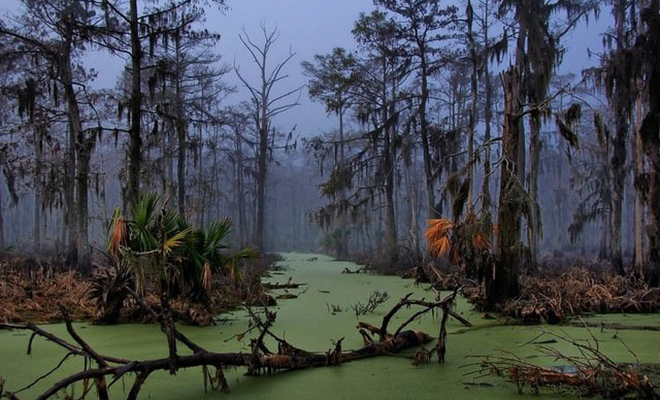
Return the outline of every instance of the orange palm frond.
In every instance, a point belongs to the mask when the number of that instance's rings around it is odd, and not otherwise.
[[[437,257],[446,255],[452,246],[450,242],[449,234],[454,225],[449,220],[443,219],[429,219],[429,228],[425,231],[425,236],[429,244],[429,249],[432,256]]]
[[[485,251],[489,249],[490,247],[490,241],[480,232],[476,233],[473,239],[473,246],[476,250]]]
[[[425,235],[426,239],[430,242],[437,240],[442,237],[447,236],[449,232],[454,226],[449,220],[443,219],[429,219],[429,228],[426,230]]]
[[[126,221],[122,216],[116,216],[113,220],[113,225],[111,234],[109,239],[108,248],[109,253],[114,256],[117,257],[119,253],[119,249],[121,245],[125,243],[127,230]]]
[[[443,256],[447,254],[451,247],[449,240],[449,238],[445,236],[436,241],[429,244],[429,251],[433,257],[439,257]]]
[[[203,267],[202,276],[202,285],[204,289],[207,293],[210,293],[212,286],[213,277],[212,270],[211,266],[209,262],[206,262]]]

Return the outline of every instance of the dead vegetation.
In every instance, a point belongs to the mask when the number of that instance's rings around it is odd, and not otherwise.
[[[524,275],[519,277],[520,295],[514,299],[507,302],[500,309],[501,316],[526,324],[548,323],[553,324],[562,323],[576,316],[594,313],[646,313],[660,310],[660,288],[652,288],[642,281],[633,277],[627,277],[615,274],[611,271],[600,268],[572,267],[554,272],[550,270],[535,276]],[[419,267],[408,272],[408,277],[425,276],[436,290],[453,290],[460,285],[462,293],[477,310],[483,310],[486,302],[484,287],[475,281],[467,278],[459,271],[452,271],[428,262],[420,273]]]
[[[387,292],[383,292],[376,290],[371,293],[368,298],[363,301],[359,301],[349,307],[354,311],[356,317],[363,315],[374,313],[378,307],[389,299],[389,295]]]
[[[17,257],[0,261],[0,323],[53,323],[63,321],[59,306],[64,306],[70,313],[73,320],[84,320],[102,324],[128,322],[155,323],[155,318],[130,293],[134,288],[131,276],[114,268],[97,267],[88,277],[67,269],[62,263],[52,259],[37,260],[24,257]],[[203,304],[181,298],[172,300],[172,314],[175,320],[202,326],[213,324],[215,316],[244,304],[256,306],[275,306],[275,299],[264,291],[260,279],[267,271],[273,260],[268,258],[250,260],[241,269],[240,281],[223,276],[217,276],[207,301]],[[160,308],[159,300],[154,290],[145,290],[144,301],[154,309]]]
[[[204,377],[204,385],[210,384],[212,388],[227,391],[228,387],[223,370],[229,367],[246,367],[248,375],[269,375],[282,371],[336,365],[365,358],[396,353],[428,343],[433,339],[426,333],[414,330],[403,330],[411,323],[424,314],[436,310],[442,313],[436,349],[439,362],[443,362],[447,348],[446,325],[457,291],[447,296],[432,302],[410,299],[410,293],[400,300],[384,317],[379,327],[365,323],[359,323],[358,328],[365,345],[357,350],[343,350],[342,345],[344,338],[334,341],[332,346],[326,353],[314,353],[300,349],[273,333],[271,329],[276,319],[276,314],[265,308],[262,315],[247,307],[252,322],[246,331],[235,338],[242,340],[251,332],[250,346],[251,351],[247,353],[216,353],[202,348],[176,329],[168,309],[157,311],[148,306],[144,300],[135,295],[145,307],[157,320],[168,341],[170,352],[167,358],[148,360],[128,360],[100,354],[91,347],[74,329],[66,309],[60,309],[73,343],[52,334],[33,324],[0,324],[0,329],[26,330],[32,332],[30,343],[37,336],[43,337],[68,351],[65,358],[73,356],[85,357],[87,368],[58,381],[36,398],[43,400],[56,396],[77,383],[82,383],[84,394],[95,388],[100,400],[109,399],[108,388],[124,377],[134,373],[135,379],[127,395],[128,400],[137,399],[140,389],[153,372],[168,369],[172,375],[182,368],[200,367]],[[415,307],[420,309],[392,332],[388,325],[396,313],[404,307]],[[13,392],[3,391],[4,382],[0,378],[0,396],[16,400],[22,390]],[[271,350],[266,343],[266,338],[277,343],[277,351]],[[177,348],[178,343],[193,353],[184,356]],[[422,358],[428,363],[433,353],[429,352],[423,357],[415,357],[416,362]],[[209,368],[215,368],[215,373],[210,373]],[[56,368],[50,374],[37,379],[48,378]],[[28,353],[32,352],[29,344]]]
[[[502,315],[517,319],[524,323],[557,323],[562,322],[571,317],[587,313],[640,313],[657,311],[660,307],[660,288],[652,288],[642,281],[608,272],[597,272],[582,268],[573,268],[565,272],[552,276],[524,276],[520,278],[521,293],[519,297],[505,304],[502,310]]]
[[[496,357],[483,357],[475,369],[467,374],[491,375],[508,378],[516,384],[521,395],[528,389],[535,395],[544,388],[559,392],[567,389],[582,397],[599,396],[608,399],[631,399],[656,400],[660,398],[650,379],[640,371],[641,364],[638,359],[635,364],[620,364],[613,361],[600,350],[598,341],[593,334],[586,340],[578,340],[566,335],[560,335],[546,332],[542,335],[550,336],[551,340],[542,341],[537,347],[542,354],[555,360],[561,365],[557,367],[543,367],[532,364],[512,353],[508,352]],[[547,343],[562,342],[572,345],[575,355],[559,351]],[[622,342],[636,360],[636,355]]]
[[[72,317],[76,319],[92,319],[96,314],[96,306],[87,298],[92,284],[75,271],[61,271],[56,265],[47,262],[39,263],[33,260],[21,259],[11,259],[0,262],[0,322],[17,322],[28,321],[37,323],[62,321],[62,316],[57,305],[61,304],[71,311]]]

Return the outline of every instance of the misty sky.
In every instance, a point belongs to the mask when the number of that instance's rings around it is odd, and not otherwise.
[[[273,62],[279,61],[288,55],[289,49],[296,53],[287,70],[290,78],[283,82],[278,93],[304,85],[307,79],[302,73],[300,62],[312,60],[315,54],[326,54],[339,45],[352,50],[355,46],[350,31],[360,12],[368,12],[375,9],[371,0],[227,0],[228,10],[223,13],[214,8],[207,13],[207,29],[223,34],[216,50],[228,65],[238,64],[247,80],[257,78],[247,51],[242,47],[238,35],[243,27],[258,44],[260,36],[259,24],[263,21],[268,28],[278,27],[281,36],[273,51]],[[604,10],[597,22],[591,18],[589,26],[583,23],[567,36],[568,51],[558,73],[574,72],[579,75],[582,69],[598,62],[595,58],[588,59],[587,49],[602,51],[601,34],[610,23],[611,17],[608,10]],[[297,134],[308,136],[335,129],[335,118],[327,118],[323,105],[309,101],[304,89],[300,106],[281,115],[274,121],[276,126],[287,132],[297,124]],[[99,74],[95,87],[115,87],[118,72],[124,67],[124,62],[107,54],[96,54],[86,59],[86,65],[95,68]],[[245,90],[241,90],[240,83],[232,71],[227,77],[228,83],[238,86],[239,92],[230,96],[226,101],[226,105],[234,104],[247,99]],[[0,0],[0,11],[4,14],[8,11],[20,10],[18,0]],[[461,13],[463,0],[450,2],[459,5]]]

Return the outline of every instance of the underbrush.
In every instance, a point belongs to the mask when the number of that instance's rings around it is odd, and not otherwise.
[[[96,315],[96,307],[90,300],[88,296],[91,288],[91,281],[77,272],[64,270],[58,263],[51,261],[37,262],[33,260],[24,258],[12,258],[0,262],[0,322],[23,322],[27,321],[36,323],[53,322],[61,322],[62,316],[57,305],[61,305],[69,310],[73,318],[78,320],[91,319]]]
[[[564,272],[545,276],[524,276],[520,278],[521,295],[508,303],[502,308],[502,314],[507,317],[511,317],[526,323],[559,323],[571,317],[587,313],[646,313],[660,310],[660,288],[651,288],[641,280],[614,274],[611,270],[597,272],[583,267],[573,267]]]
[[[433,261],[426,255],[416,255],[410,250],[403,248],[398,257],[394,262],[383,253],[369,254],[371,253],[362,253],[351,255],[348,260],[364,267],[366,271],[384,275],[397,275],[403,277],[416,277],[411,275],[411,271],[416,270],[416,266],[423,265]],[[420,280],[429,282],[420,276]]]
[[[24,257],[15,257],[0,261],[0,323],[30,322],[35,323],[55,323],[63,321],[60,306],[67,309],[72,319],[98,323],[119,322],[133,322],[154,323],[154,315],[129,293],[134,289],[130,276],[123,276],[113,268],[97,267],[86,277],[76,271],[68,269],[55,259],[36,260]],[[242,304],[257,305],[273,305],[275,300],[263,291],[261,279],[279,258],[279,255],[266,254],[260,258],[243,261],[238,276],[233,277],[220,275],[214,278],[213,288],[205,304],[178,299],[172,300],[172,313],[176,320],[193,325],[208,325],[213,323],[214,316],[235,308]],[[145,288],[142,299],[154,312],[160,308],[155,288]],[[117,315],[107,320],[107,307],[115,307]]]
[[[557,324],[579,315],[594,313],[648,313],[660,310],[660,288],[649,287],[644,281],[631,277],[617,275],[610,269],[592,265],[563,268],[555,267],[535,276],[523,275],[519,278],[520,292],[518,297],[505,303],[499,310],[502,317],[513,319],[524,324],[538,324],[542,323]],[[465,278],[463,272],[441,267],[433,263],[427,263],[424,268],[425,273],[436,290],[452,290],[460,286],[462,292],[477,310],[483,310],[485,303],[485,292],[484,287],[474,280]],[[411,278],[417,272],[410,272]]]

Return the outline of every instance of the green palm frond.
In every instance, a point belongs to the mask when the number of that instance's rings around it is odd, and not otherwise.
[[[227,218],[221,221],[212,223],[209,227],[206,233],[206,242],[208,247],[216,249],[228,248],[222,244],[222,241],[226,239],[229,234],[231,230],[232,223],[230,219]]]
[[[250,259],[259,258],[259,253],[255,250],[251,248],[245,248],[233,254],[228,258],[229,260],[246,259]]]
[[[231,219],[226,219],[212,223],[207,230],[193,228],[184,217],[175,211],[166,209],[156,193],[142,195],[132,206],[133,220],[128,219],[118,210],[114,213],[109,234],[108,248],[114,250],[122,266],[131,272],[137,290],[143,293],[152,284],[160,283],[171,297],[184,296],[188,301],[207,302],[216,276],[224,274],[235,284],[241,281],[240,259],[257,258],[258,254],[252,249],[246,248],[234,253],[225,254],[229,247],[227,243],[231,230]]]
[[[244,248],[235,253],[228,256],[223,256],[222,266],[224,267],[225,272],[230,278],[231,282],[235,285],[241,283],[242,279],[242,275],[237,261],[241,259],[249,259],[258,258],[259,254],[253,249],[249,248]]]
[[[160,198],[157,193],[151,193],[147,194],[141,195],[137,202],[134,203],[132,208],[135,226],[139,229],[146,229],[153,219],[155,215]]]
[[[174,233],[173,235],[165,239],[163,242],[162,251],[167,255],[171,254],[175,250],[185,243],[185,241],[188,236],[193,230],[187,227],[185,230]]]

